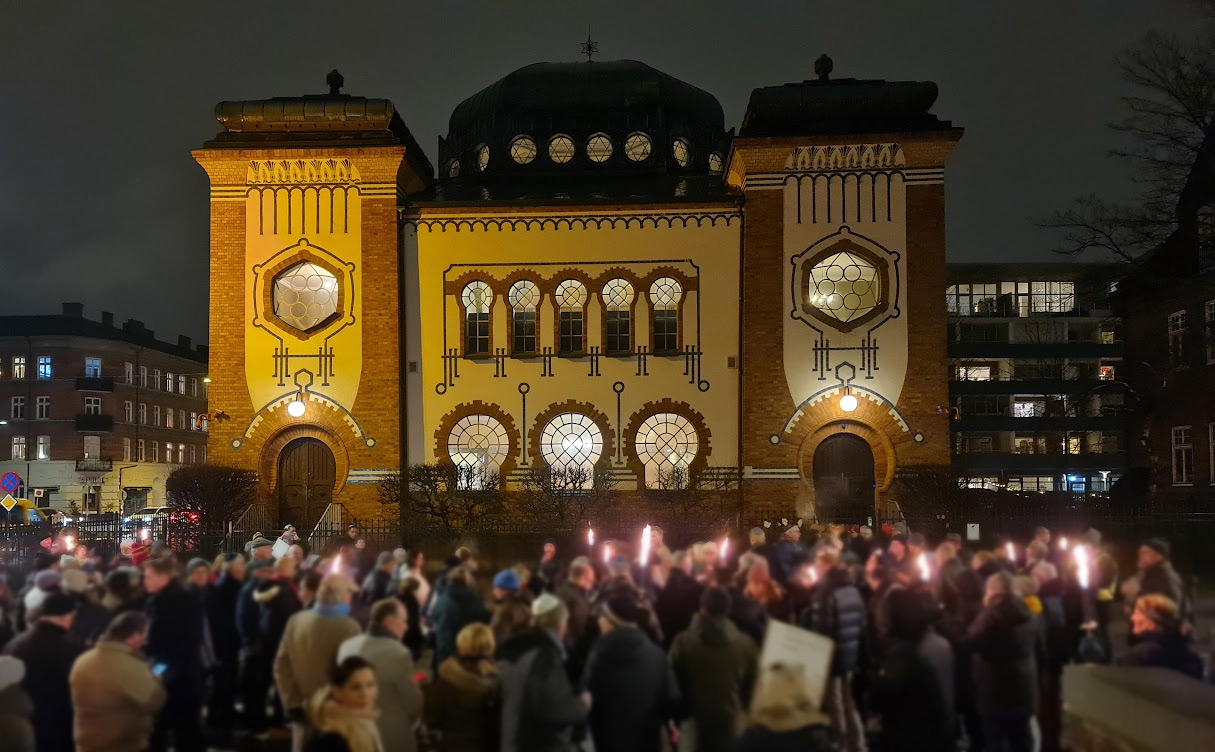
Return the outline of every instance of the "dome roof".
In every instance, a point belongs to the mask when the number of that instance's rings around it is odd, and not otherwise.
[[[485,182],[495,176],[614,175],[663,173],[694,176],[720,173],[728,142],[721,105],[712,94],[635,60],[533,64],[516,70],[460,103],[451,114],[448,136],[439,143],[439,174],[443,181]]]

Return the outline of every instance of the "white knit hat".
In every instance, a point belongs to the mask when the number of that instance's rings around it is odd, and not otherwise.
[[[545,593],[534,601],[531,608],[533,616],[541,616],[563,606],[562,601],[552,594]]]

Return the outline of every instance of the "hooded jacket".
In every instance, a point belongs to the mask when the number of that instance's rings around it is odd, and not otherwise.
[[[611,630],[599,639],[592,650],[586,666],[585,688],[592,696],[590,723],[596,752],[659,752],[662,727],[668,719],[678,717],[681,699],[678,685],[664,651],[639,628],[624,627]]]
[[[25,673],[24,665],[20,660],[12,657],[0,657],[0,737],[4,742],[6,752],[35,752],[35,740],[32,719],[34,709],[32,701],[22,688],[21,683]]]
[[[239,657],[240,643],[240,634],[237,628],[237,603],[244,583],[225,573],[218,581],[215,587],[210,590],[206,607],[208,620],[217,657],[220,661],[234,663]]]
[[[528,631],[513,636],[500,649],[501,752],[572,752],[573,729],[587,720],[588,708],[574,692],[564,669],[562,648],[554,636],[542,632]]]
[[[488,623],[489,615],[482,601],[464,581],[450,582],[435,603],[432,615],[435,638],[435,665],[439,665],[448,658],[456,655],[455,642],[459,631],[468,624],[476,622]]]
[[[681,739],[688,738],[690,747],[702,752],[727,752],[740,734],[745,724],[745,710],[750,701],[757,676],[759,653],[756,643],[725,617],[709,617],[698,613],[688,629],[676,637],[671,647],[670,658],[688,713],[688,718],[681,731]]]
[[[436,678],[427,693],[424,705],[424,716],[428,729],[442,734],[442,749],[448,752],[494,752],[498,750],[496,709],[494,702],[497,685],[497,670],[494,662],[484,659],[470,659],[450,658],[440,665]]]
[[[1038,703],[1038,650],[1037,635],[1029,608],[1020,598],[1005,594],[996,597],[975,619],[961,645],[971,651],[977,703],[980,712],[986,714],[998,712],[1031,716],[1036,714]]]

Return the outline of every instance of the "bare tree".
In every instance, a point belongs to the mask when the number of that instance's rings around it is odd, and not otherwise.
[[[257,474],[248,470],[219,465],[203,465],[183,466],[170,473],[166,481],[166,494],[169,505],[173,510],[199,513],[201,518],[221,522],[235,519],[257,500]]]
[[[420,523],[440,526],[450,534],[473,528],[501,502],[500,476],[494,471],[462,464],[442,463],[417,465],[408,468],[402,473],[394,473],[382,480],[378,489],[378,499],[383,506],[398,506],[403,526]]]
[[[739,506],[739,474],[737,470],[707,467],[695,472],[684,466],[674,466],[659,473],[658,488],[649,489],[647,493],[667,523],[694,518],[703,525],[709,528],[727,525],[735,519]]]
[[[608,468],[596,466],[592,469],[581,465],[568,464],[554,467],[543,465],[531,467],[521,480],[518,498],[521,510],[531,518],[544,521],[553,521],[566,525],[580,526],[590,521],[591,512],[604,510],[617,503],[617,496],[614,492],[618,484]]]

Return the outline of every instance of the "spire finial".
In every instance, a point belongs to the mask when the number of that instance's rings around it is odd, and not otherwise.
[[[594,53],[598,52],[598,47],[596,42],[592,39],[590,27],[588,24],[588,35],[586,41],[581,44],[581,52],[587,56],[588,62],[592,61],[592,57]]]
[[[827,81],[833,69],[833,61],[825,52],[816,59],[814,66],[814,70],[820,81]]]
[[[329,86],[329,95],[340,95],[340,89],[344,86],[344,78],[337,69],[333,69],[326,75],[326,84]]]

